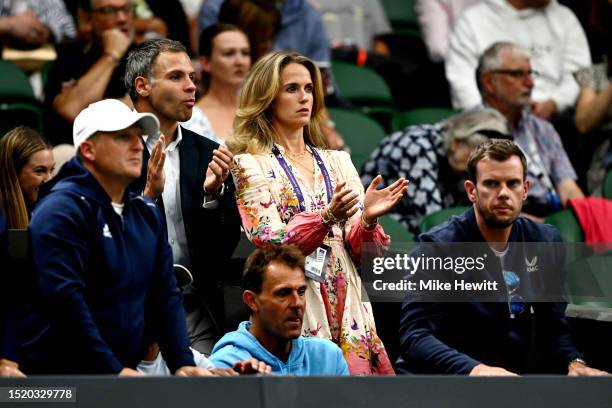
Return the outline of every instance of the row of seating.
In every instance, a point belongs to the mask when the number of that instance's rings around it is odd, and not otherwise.
[[[42,129],[42,116],[43,112],[41,103],[35,98],[33,90],[27,75],[18,67],[14,64],[8,61],[0,60],[0,136],[17,126],[21,125],[25,125],[41,131]]]

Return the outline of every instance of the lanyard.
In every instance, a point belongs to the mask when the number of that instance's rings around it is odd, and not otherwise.
[[[290,169],[285,159],[276,145],[271,148],[273,153],[286,174],[298,199],[300,210],[301,212],[306,211],[304,199],[301,189],[293,173]],[[327,197],[328,203],[331,202],[332,196],[332,190],[331,179],[323,161],[318,152],[312,146],[308,145],[310,148],[313,156],[322,173],[325,183]]]

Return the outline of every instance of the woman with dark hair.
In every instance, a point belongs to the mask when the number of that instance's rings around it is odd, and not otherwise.
[[[340,346],[352,374],[394,374],[386,350],[377,334],[370,303],[362,292],[362,285],[354,262],[359,262],[363,244],[367,243],[379,254],[390,242],[377,220],[399,202],[406,192],[407,182],[403,177],[385,189],[377,190],[381,177],[376,177],[365,192],[348,153],[327,149],[320,127],[324,106],[321,74],[313,61],[295,52],[274,52],[263,57],[255,64],[243,88],[235,123],[235,132],[227,144],[235,155],[232,172],[236,188],[237,203],[247,237],[258,247],[283,244],[296,244],[306,257],[308,286],[304,316],[298,316],[303,335],[331,339]],[[309,272],[308,264],[319,265]]]
[[[192,117],[184,126],[193,131],[221,144],[225,144],[225,140],[233,131],[233,123],[239,100],[240,89],[251,67],[251,62],[249,42],[247,36],[236,26],[221,23],[207,27],[200,36],[199,47],[200,56],[199,61],[202,71],[204,93],[193,108]]]
[[[38,190],[41,185],[49,180],[55,166],[51,146],[39,133],[32,129],[25,127],[17,127],[4,135],[0,140],[0,211],[4,212],[9,229],[26,229],[29,221],[29,216],[38,198]]]

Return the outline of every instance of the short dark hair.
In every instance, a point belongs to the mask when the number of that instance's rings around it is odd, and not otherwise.
[[[163,52],[182,52],[187,53],[185,46],[178,41],[162,38],[164,39],[153,39],[145,41],[129,53],[125,70],[124,83],[132,101],[136,101],[138,96],[136,92],[134,82],[137,77],[141,76],[146,78],[150,77],[151,71],[156,58]]]
[[[468,179],[476,185],[477,179],[477,166],[478,162],[485,158],[489,158],[498,161],[505,161],[509,159],[513,156],[517,156],[521,161],[523,169],[523,180],[526,180],[527,170],[527,165],[526,158],[523,152],[517,144],[510,140],[500,139],[491,139],[477,146],[471,153],[468,159],[467,169],[468,173]]]
[[[219,35],[226,32],[237,32],[241,33],[246,37],[248,43],[248,38],[245,32],[236,25],[225,23],[216,23],[205,28],[202,32],[199,39],[199,56],[209,58],[211,57],[213,50],[213,40]],[[211,82],[211,74],[203,70],[201,70],[203,94],[207,93]]]
[[[247,258],[243,272],[243,289],[252,291],[256,293],[261,292],[265,271],[272,262],[277,262],[285,265],[291,268],[298,268],[304,271],[304,256],[296,245],[280,245],[267,248],[260,248],[256,250]]]

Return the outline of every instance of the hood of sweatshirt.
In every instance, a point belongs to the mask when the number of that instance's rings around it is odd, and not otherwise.
[[[514,18],[524,18],[532,16],[543,11],[545,12],[549,9],[557,6],[557,0],[551,0],[547,6],[539,8],[528,8],[520,10],[515,8],[506,0],[484,0],[484,2],[489,4],[496,11],[501,14],[510,16]]]
[[[237,330],[226,334],[217,342],[213,350],[213,354],[217,351],[227,346],[232,346],[246,350],[255,358],[268,364],[272,367],[272,371],[276,373],[285,373],[296,372],[304,364],[305,350],[303,342],[299,338],[291,340],[291,350],[286,362],[284,362],[264,348],[259,342],[248,330],[252,323],[248,321],[241,322]]]
[[[110,206],[111,200],[109,196],[99,183],[93,176],[83,165],[77,157],[74,157],[64,165],[63,165],[58,174],[49,182],[42,185],[39,194],[39,202],[45,197],[52,192],[69,191],[95,201],[102,205]],[[128,201],[124,195],[124,203]],[[126,196],[129,190],[126,187]]]

